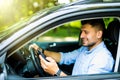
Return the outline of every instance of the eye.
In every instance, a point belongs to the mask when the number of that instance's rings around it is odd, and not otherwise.
[[[84,31],[85,34],[88,34],[90,32],[88,31]]]

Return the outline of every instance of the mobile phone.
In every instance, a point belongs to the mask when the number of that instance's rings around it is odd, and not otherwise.
[[[49,62],[46,58],[46,57],[39,49],[37,53],[39,54],[37,55],[41,55],[45,60]]]

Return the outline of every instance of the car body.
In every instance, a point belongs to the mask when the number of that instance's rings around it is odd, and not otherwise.
[[[80,34],[79,29],[80,27],[75,30],[77,34],[78,38],[74,37],[74,39],[72,39],[68,36],[64,36],[64,41],[60,40],[58,34],[58,37],[50,40],[51,37],[44,37],[46,33],[50,31],[50,30],[54,30],[52,34],[56,34],[57,36],[56,30],[56,28],[59,33],[59,27],[63,26],[64,24],[68,25],[69,24],[67,23],[72,24],[71,22],[77,21],[94,18],[104,18],[105,20],[110,19],[116,19],[120,22],[120,1],[115,0],[107,1],[108,0],[100,1],[85,0],[87,1],[78,1],[65,5],[60,5],[53,8],[43,10],[35,14],[29,18],[25,20],[21,21],[16,24],[12,26],[7,30],[1,33],[0,40],[0,70],[1,68],[0,75],[0,79],[4,79],[11,80],[16,79],[23,80],[27,80],[31,79],[33,80],[40,79],[44,80],[49,79],[55,80],[53,79],[63,79],[61,80],[70,79],[75,79],[73,80],[82,79],[92,79],[90,80],[97,79],[120,79],[120,73],[119,75],[120,69],[120,40],[119,38],[117,42],[117,47],[113,47],[116,48],[115,65],[113,72],[104,74],[100,74],[80,75],[76,76],[58,77],[54,77],[47,74],[43,72],[42,75],[39,75],[39,77],[35,77],[35,75],[40,74],[39,70],[39,65],[34,61],[39,60],[35,58],[37,57],[31,57],[36,55],[33,55],[29,52],[28,45],[34,42],[40,41],[40,46],[45,49],[55,51],[62,51],[64,52],[71,51],[80,47],[80,41],[79,36]],[[71,70],[73,66],[73,64],[68,67],[69,66],[65,65],[60,66],[61,68],[70,74],[71,74]],[[67,32],[68,30],[68,34],[74,35],[72,31],[69,27],[63,27]],[[107,42],[108,46],[113,46],[109,44],[112,42]],[[120,33],[117,35],[118,39],[120,35]],[[61,34],[66,32],[62,31]],[[117,30],[118,30],[119,33],[119,27]],[[112,31],[111,29],[111,33],[113,33]],[[41,39],[46,38],[43,40]],[[106,35],[109,36],[109,35],[110,34]],[[47,40],[49,41],[44,41]]]

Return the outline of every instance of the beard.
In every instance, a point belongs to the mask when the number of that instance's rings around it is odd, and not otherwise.
[[[93,47],[96,43],[97,42],[91,42],[87,41],[87,43],[85,40],[81,40],[83,46],[89,47]]]

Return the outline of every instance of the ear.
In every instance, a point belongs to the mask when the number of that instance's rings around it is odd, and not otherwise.
[[[102,38],[103,32],[101,30],[97,32],[97,38]]]

